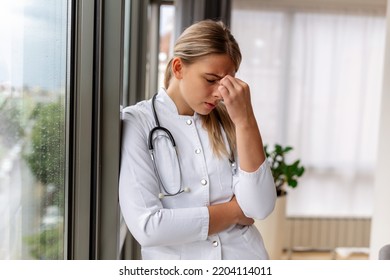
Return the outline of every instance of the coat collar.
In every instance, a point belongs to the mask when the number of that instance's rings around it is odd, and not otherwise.
[[[161,104],[158,109],[158,110],[162,110],[172,115],[176,116],[180,118],[187,119],[191,118],[194,119],[199,119],[199,115],[195,112],[193,116],[181,115],[179,115],[178,110],[175,103],[167,93],[165,88],[160,88],[157,96],[156,101]]]

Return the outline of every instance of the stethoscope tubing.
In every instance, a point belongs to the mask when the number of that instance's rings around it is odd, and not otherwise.
[[[157,96],[157,92],[152,99],[152,109],[156,126],[149,132],[148,141],[148,145],[149,151],[153,164],[156,175],[160,185],[166,194],[160,192],[159,197],[160,199],[167,196],[174,196],[184,192],[188,192],[189,191],[188,187],[183,189],[182,185],[182,181],[180,163],[177,151],[176,143],[173,136],[170,131],[166,128],[161,126],[158,118],[155,106],[155,101]],[[154,152],[153,139],[153,134],[158,131],[163,131],[168,137],[175,151],[178,162],[180,174],[180,182],[178,191],[172,193],[167,190],[162,181],[156,164]]]
[[[165,193],[165,195],[162,191],[159,195],[160,200],[161,199],[167,196],[175,196],[184,192],[190,192],[190,188],[182,186],[182,177],[180,163],[177,150],[176,143],[173,136],[170,131],[166,128],[161,126],[158,118],[155,106],[155,102],[158,92],[152,97],[152,109],[154,118],[156,125],[149,133],[148,140],[148,145],[149,151],[155,171],[159,184],[159,185]],[[180,182],[178,190],[175,192],[169,192],[162,182],[156,163],[155,159],[153,141],[153,135],[158,131],[163,131],[167,136],[172,144],[175,151],[178,162],[180,178]],[[234,157],[234,153],[231,159],[229,159],[230,163],[232,167],[232,174],[235,174],[237,170],[237,166]]]

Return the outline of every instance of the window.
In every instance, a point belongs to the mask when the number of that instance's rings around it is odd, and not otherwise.
[[[159,63],[158,68],[158,86],[163,88],[164,84],[164,76],[166,67],[172,55],[173,51],[174,22],[174,18],[175,6],[167,4],[162,4],[160,7],[160,12],[159,35],[159,54],[158,59]]]
[[[385,32],[385,16],[383,10],[370,9],[360,10],[352,8],[346,9],[329,9],[293,7],[273,7],[253,1],[233,1],[232,29],[242,49],[244,59],[238,75],[251,85],[252,98],[259,123],[265,141],[270,144],[277,142],[295,147],[293,157],[300,157],[307,170],[297,189],[291,190],[288,196],[287,211],[289,215],[350,216],[371,216],[373,208],[372,201],[380,102]]]
[[[0,259],[64,259],[64,233],[65,185],[66,161],[65,157],[66,141],[67,88],[68,84],[67,70],[68,60],[68,0],[46,1],[41,0],[27,1],[6,0],[1,2],[0,18],[0,192]]]

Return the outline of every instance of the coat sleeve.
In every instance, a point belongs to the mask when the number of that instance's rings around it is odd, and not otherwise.
[[[122,130],[121,163],[119,185],[119,201],[123,217],[131,233],[142,246],[159,246],[180,244],[202,240],[206,239],[208,234],[209,220],[209,215],[207,207],[168,209],[164,208],[158,196],[160,191],[147,145],[147,135],[145,127],[148,127],[144,116],[140,116],[136,110],[125,110],[122,119]]]
[[[248,217],[261,220],[265,218],[273,211],[276,200],[276,190],[272,174],[267,160],[266,159],[257,170],[253,172],[246,172],[240,169],[239,168],[238,175],[235,179],[234,188],[234,192],[238,202],[244,214]]]

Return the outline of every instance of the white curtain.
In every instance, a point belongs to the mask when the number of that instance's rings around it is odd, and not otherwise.
[[[385,31],[385,16],[383,12],[329,11],[314,10],[254,8],[249,9],[235,8],[232,15],[232,30],[242,49],[243,61],[238,76],[250,84],[256,115],[266,144],[280,143],[293,146],[294,150],[291,159],[300,158],[307,169],[297,189],[288,192],[288,215],[369,216],[372,211],[372,198],[379,118],[379,105],[381,92]]]

